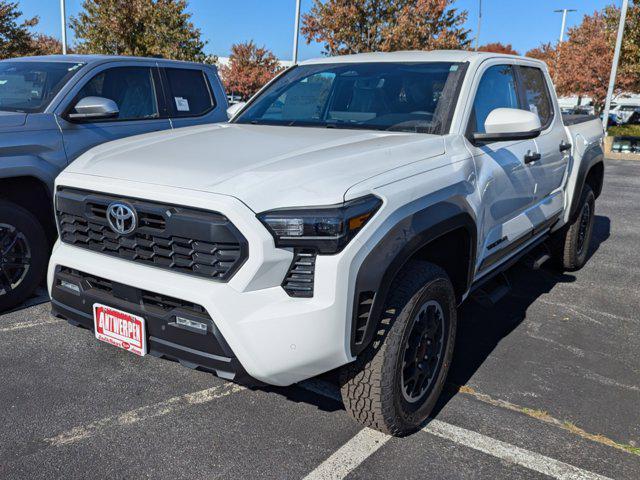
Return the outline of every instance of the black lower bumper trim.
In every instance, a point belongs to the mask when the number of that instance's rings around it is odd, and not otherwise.
[[[110,282],[113,289],[106,291],[102,282],[100,289],[94,287],[96,276],[86,276],[81,272],[57,268],[52,291],[51,311],[54,316],[64,319],[73,325],[82,327],[94,331],[93,304],[98,303],[107,305],[146,318],[148,354],[175,361],[186,367],[211,372],[222,378],[246,385],[261,385],[258,381],[249,376],[235,356],[214,323],[204,310],[193,313],[180,306],[170,310],[159,309],[154,303],[148,305],[138,299],[149,293],[140,291],[136,301],[135,288],[127,287],[127,298],[119,298],[120,285]],[[177,315],[195,318],[199,321],[209,323],[206,334],[196,333],[176,327],[174,320]],[[70,290],[61,285],[62,278],[67,283],[72,282],[80,288],[78,292]],[[99,281],[106,282],[105,278]]]

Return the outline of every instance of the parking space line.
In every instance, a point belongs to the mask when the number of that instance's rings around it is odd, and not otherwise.
[[[473,449],[500,459],[526,468],[560,480],[610,480],[609,478],[565,463],[532,451],[527,450],[493,438],[437,420],[431,420],[423,430],[433,435]]]
[[[526,415],[536,420],[543,422],[570,433],[591,441],[629,453],[636,455],[640,455],[640,448],[625,444],[619,443],[601,434],[593,434],[586,431],[570,422],[560,420],[550,415],[544,411],[521,406],[505,400],[500,399],[496,399],[484,393],[478,392],[470,386],[460,386],[450,385],[450,387],[459,393],[470,396],[481,402],[494,406]]]
[[[381,447],[392,437],[369,428],[364,428],[310,473],[306,476],[304,480],[337,480],[345,478],[347,475]]]
[[[560,480],[610,480],[609,478],[554,459],[469,430],[432,418],[422,431],[492,456],[499,459]],[[304,480],[341,479],[345,477],[388,441],[391,437],[366,427],[345,444],[308,475]],[[339,400],[340,396],[333,385],[319,380],[312,380],[297,384],[302,388],[334,400]]]
[[[10,332],[13,331],[35,327],[40,326],[51,324],[61,323],[65,320],[54,318],[44,320],[35,320],[16,323],[5,327],[0,328],[0,333]]]
[[[82,426],[75,427],[70,430],[44,440],[49,445],[58,447],[80,441],[97,434],[102,430],[122,426],[128,426],[142,421],[167,415],[172,413],[180,408],[191,405],[201,405],[246,389],[244,387],[231,383],[224,383],[207,389],[173,397],[161,402],[141,407],[119,414],[106,417]]]

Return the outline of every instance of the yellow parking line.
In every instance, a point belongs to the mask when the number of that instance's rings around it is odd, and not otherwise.
[[[593,434],[586,431],[567,421],[562,421],[553,417],[544,411],[521,406],[501,399],[495,399],[486,394],[478,392],[470,386],[450,386],[458,392],[470,396],[484,403],[502,408],[523,414],[579,436],[592,441],[633,454],[640,456],[640,448],[625,444],[619,443],[601,434]]]

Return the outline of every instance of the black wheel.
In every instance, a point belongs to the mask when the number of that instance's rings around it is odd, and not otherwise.
[[[49,248],[44,230],[34,215],[25,209],[13,203],[5,201],[0,201],[0,311],[6,310],[22,302],[31,295],[37,286],[43,281],[47,263]]]
[[[346,410],[357,420],[364,425],[392,435],[401,436],[413,432],[421,426],[432,410],[442,390],[452,358],[457,323],[455,295],[450,279],[441,268],[423,261],[414,261],[402,271],[392,285],[376,337],[368,348],[352,363],[344,367],[341,372],[341,391]]]
[[[587,260],[592,237],[595,214],[595,196],[590,186],[585,184],[582,192],[579,206],[576,214],[571,223],[564,229],[558,233],[552,244],[556,261],[563,270],[572,271],[578,270],[584,266]]]

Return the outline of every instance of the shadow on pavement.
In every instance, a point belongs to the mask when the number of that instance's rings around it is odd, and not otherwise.
[[[472,299],[465,302],[459,311],[457,337],[453,362],[448,377],[447,383],[458,386],[466,385],[497,345],[525,320],[528,308],[542,295],[550,292],[557,283],[572,283],[576,278],[572,273],[565,274],[553,269],[553,265],[546,265],[539,271],[532,270],[520,262],[506,272],[512,287],[511,292],[491,308],[484,307]],[[611,225],[610,218],[603,216],[596,216],[594,220],[594,229],[589,256],[590,260],[602,244],[610,237]],[[434,417],[457,392],[454,388],[444,390],[432,415]]]

